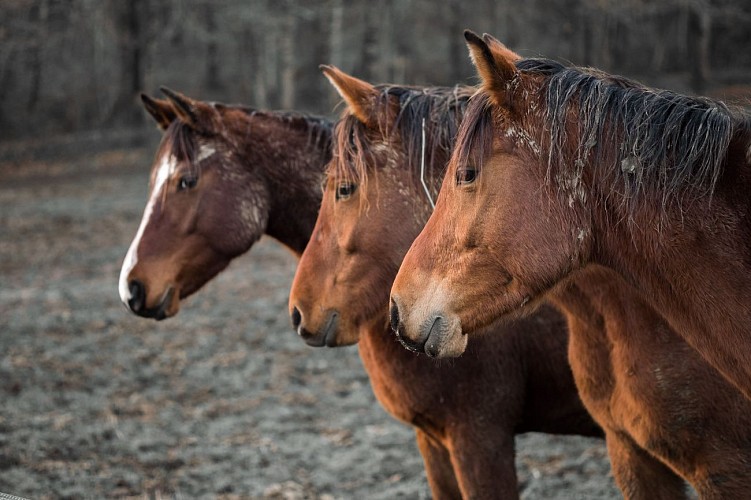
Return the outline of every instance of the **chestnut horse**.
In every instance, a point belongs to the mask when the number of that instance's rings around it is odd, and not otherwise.
[[[324,168],[330,157],[331,123],[324,119],[294,113],[257,111],[249,108],[202,102],[163,88],[167,100],[154,99],[142,93],[141,97],[146,109],[156,120],[164,135],[151,171],[150,194],[139,229],[127,253],[121,270],[119,288],[121,300],[135,314],[160,320],[174,315],[179,311],[180,300],[195,292],[228,265],[231,260],[247,251],[262,234],[269,234],[299,255],[305,247],[320,204],[320,189]]]
[[[547,293],[566,311],[571,333],[570,361],[584,403],[605,429],[616,480],[628,498],[677,498],[684,493],[675,472],[690,482],[703,498],[740,498],[751,488],[751,403],[689,346],[700,334],[705,341],[693,344],[718,366],[723,357],[708,351],[706,339],[726,333],[721,327],[736,318],[743,323],[747,310],[702,331],[668,305],[696,303],[691,295],[705,284],[685,282],[696,269],[714,269],[717,265],[706,251],[732,252],[730,226],[742,231],[742,217],[730,208],[742,206],[725,176],[741,182],[746,151],[738,151],[748,123],[712,101],[650,91],[631,82],[590,70],[567,68],[548,60],[522,60],[487,34],[483,40],[468,31],[465,35],[484,85],[469,105],[433,215],[406,255],[392,289],[392,323],[407,346],[419,350],[430,349],[437,357],[457,355],[478,329],[499,317],[523,313]],[[698,306],[687,318],[714,317],[714,301],[703,312]],[[671,258],[686,265],[685,276],[678,276]],[[740,273],[744,262],[731,259],[727,267]],[[683,251],[701,256],[688,265]],[[717,297],[731,293],[724,282]],[[708,282],[723,284],[715,275]]]
[[[434,498],[513,498],[518,496],[514,456],[514,434],[532,431],[567,434],[601,435],[580,402],[566,358],[567,334],[562,317],[551,308],[544,308],[535,316],[510,324],[492,327],[493,333],[469,342],[468,355],[447,364],[404,351],[390,332],[388,317],[388,293],[403,256],[432,211],[425,190],[436,192],[469,95],[474,88],[414,88],[389,85],[373,86],[329,66],[323,71],[348,105],[333,134],[333,160],[329,166],[321,209],[310,241],[300,261],[290,295],[291,320],[301,336],[313,346],[341,346],[359,342],[359,350],[378,400],[395,417],[414,426]],[[423,179],[419,176],[423,151],[425,156]]]
[[[441,321],[447,343],[525,305],[591,262],[615,270],[642,292],[682,337],[747,396],[751,397],[751,202],[751,117],[743,110],[730,111],[722,102],[650,89],[616,76],[539,59],[516,60],[499,42],[496,52],[479,43],[472,48],[485,90],[477,96],[474,114],[452,164],[452,177],[444,182],[439,207],[408,255],[394,287],[394,300],[406,309],[418,308],[421,313],[404,320],[407,336],[417,341],[427,334],[437,311],[445,312]],[[465,284],[464,280],[471,269],[493,273],[501,279]],[[426,302],[406,295],[411,282]],[[450,354],[461,352],[459,341]]]
[[[168,102],[141,96],[147,109],[166,132],[152,169],[151,195],[138,236],[130,248],[136,264],[123,273],[126,289],[124,299],[139,315],[163,318],[178,311],[142,302],[134,308],[127,281],[138,280],[144,291],[157,286],[156,298],[162,297],[170,287],[193,292],[219,272],[238,254],[217,252],[212,249],[239,238],[236,247],[247,249],[265,231],[300,256],[311,235],[320,204],[324,165],[328,162],[330,145],[329,126],[323,121],[286,113],[259,112],[196,101],[167,90]],[[398,267],[398,260],[393,263],[386,281],[380,283],[380,329],[362,340],[359,350],[380,403],[395,417],[416,427],[417,438],[435,498],[458,498],[461,491],[473,492],[487,485],[487,481],[465,485],[475,480],[472,474],[501,476],[504,488],[482,496],[493,496],[509,490],[509,496],[517,496],[513,457],[514,433],[537,430],[602,437],[602,432],[584,410],[577,395],[565,357],[566,341],[563,320],[551,312],[520,323],[506,335],[490,336],[471,345],[478,359],[488,360],[475,366],[462,362],[458,370],[406,352],[388,332],[385,319],[389,287]],[[407,109],[417,110],[429,103],[457,105],[448,129],[439,139],[430,136],[431,144],[441,144],[440,155],[430,163],[443,167],[469,92],[457,88],[457,99],[426,97]],[[229,232],[208,232],[211,221],[224,220],[231,226],[242,226],[250,209],[255,215],[251,220],[268,222]],[[467,378],[449,392],[435,381],[437,375],[445,379],[452,373]],[[161,193],[153,187],[164,163],[174,170],[169,179],[155,183],[165,187]],[[409,209],[410,213],[422,207],[421,222],[429,215],[422,199]],[[399,248],[399,260],[412,240],[406,238]],[[171,205],[179,202],[179,213],[170,215]],[[180,215],[195,218],[184,227]],[[422,91],[404,92],[405,98],[420,95]],[[409,229],[412,236],[418,233],[422,223]],[[160,277],[164,268],[171,270],[168,279]],[[453,469],[467,471],[458,480]],[[382,262],[372,269],[381,273]]]

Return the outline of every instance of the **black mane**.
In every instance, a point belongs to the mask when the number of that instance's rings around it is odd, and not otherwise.
[[[581,169],[584,163],[592,162],[604,178],[621,178],[625,184],[628,198],[635,198],[647,186],[661,192],[663,205],[669,197],[689,192],[699,195],[711,194],[722,171],[729,144],[740,124],[748,124],[748,113],[731,111],[723,102],[707,98],[682,95],[671,91],[649,88],[628,79],[587,68],[568,67],[546,59],[528,59],[517,62],[520,73],[544,75],[546,79],[541,91],[545,105],[545,121],[551,132],[549,147],[549,166],[559,172],[565,168]],[[578,146],[573,156],[566,151],[567,123],[571,118],[578,121]]]
[[[588,68],[569,67],[549,59],[524,59],[515,63],[522,77],[544,76],[537,95],[532,91],[522,97],[520,89],[531,87],[522,83],[513,87],[517,93],[512,99],[527,107],[536,98],[541,104],[542,111],[536,118],[531,111],[527,122],[542,121],[532,135],[538,137],[543,148],[541,160],[548,163],[547,179],[561,174],[566,178],[580,180],[585,165],[589,165],[594,175],[614,188],[624,186],[625,202],[633,208],[633,202],[647,189],[657,194],[664,206],[670,198],[711,195],[725,163],[730,142],[740,130],[746,131],[751,128],[751,118],[746,110],[728,108],[723,102],[702,97],[688,96],[669,91],[649,88],[628,79]],[[455,160],[463,163],[472,160],[480,169],[483,159],[489,156],[493,138],[493,116],[490,98],[485,91],[480,91],[472,100],[457,140]],[[568,136],[575,133],[575,142]]]

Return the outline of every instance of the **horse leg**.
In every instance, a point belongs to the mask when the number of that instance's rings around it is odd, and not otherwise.
[[[630,437],[609,430],[606,434],[606,442],[616,483],[627,500],[663,500],[683,499],[687,498],[685,481],[663,463],[636,445]]]
[[[448,450],[440,443],[418,428],[416,432],[417,443],[424,462],[428,481],[433,498],[437,500],[450,499],[461,499],[461,493],[453,468]]]
[[[454,469],[463,498],[488,498],[519,499],[515,462],[514,433],[495,428],[490,432],[477,433],[471,429],[453,429],[448,436],[448,445]]]

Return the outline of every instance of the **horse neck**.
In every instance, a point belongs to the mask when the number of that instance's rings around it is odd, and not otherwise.
[[[414,354],[405,349],[398,341],[391,328],[385,315],[381,320],[372,321],[369,325],[364,327],[361,333],[359,343],[361,352],[374,353],[380,364],[393,361],[397,366],[401,358],[414,357]]]
[[[551,299],[556,305],[567,317],[570,323],[573,320],[590,327],[597,326],[598,335],[610,325],[617,326],[626,326],[630,329],[639,330],[632,320],[625,320],[631,310],[641,312],[635,316],[636,320],[646,320],[656,316],[655,312],[634,287],[629,284],[619,275],[610,269],[596,265],[590,265],[585,269],[577,272],[568,281],[557,288],[551,294]]]
[[[289,118],[280,113],[264,112],[247,116],[250,123],[239,129],[240,138],[245,144],[245,154],[248,167],[262,170],[269,194],[270,207],[266,233],[288,247],[299,257],[305,248],[314,227],[322,197],[321,185],[326,165],[330,159],[330,130],[325,124],[301,126],[299,122],[303,118]],[[242,139],[249,129],[254,140]]]
[[[711,200],[705,199],[679,207],[672,205],[663,210],[657,203],[641,203],[651,206],[634,210],[633,221],[615,222],[623,215],[616,212],[594,214],[596,247],[592,260],[617,272],[640,292],[668,322],[671,327],[712,365],[751,398],[751,310],[748,299],[751,294],[751,261],[748,250],[751,239],[751,208],[747,194],[751,184],[751,170],[745,141],[731,146],[723,173],[717,183]]]
[[[425,377],[426,364],[424,359],[420,359],[418,355],[405,349],[397,340],[384,316],[383,322],[375,322],[362,330],[358,344],[359,353],[376,398],[391,415],[406,422],[412,423],[415,408],[424,406],[425,397],[430,398],[430,391],[424,387],[433,378]]]

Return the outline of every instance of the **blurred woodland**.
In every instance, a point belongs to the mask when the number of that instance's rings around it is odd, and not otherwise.
[[[751,81],[751,0],[366,0],[2,0],[0,8],[0,141],[91,131],[144,129],[148,121],[137,98],[139,92],[156,93],[162,84],[201,99],[244,103],[258,108],[295,109],[331,115],[337,98],[317,68],[320,63],[332,63],[355,75],[372,81],[443,85],[475,81],[461,33],[464,28],[493,34],[524,56],[544,56],[581,65],[589,65],[682,92],[743,95]]]

